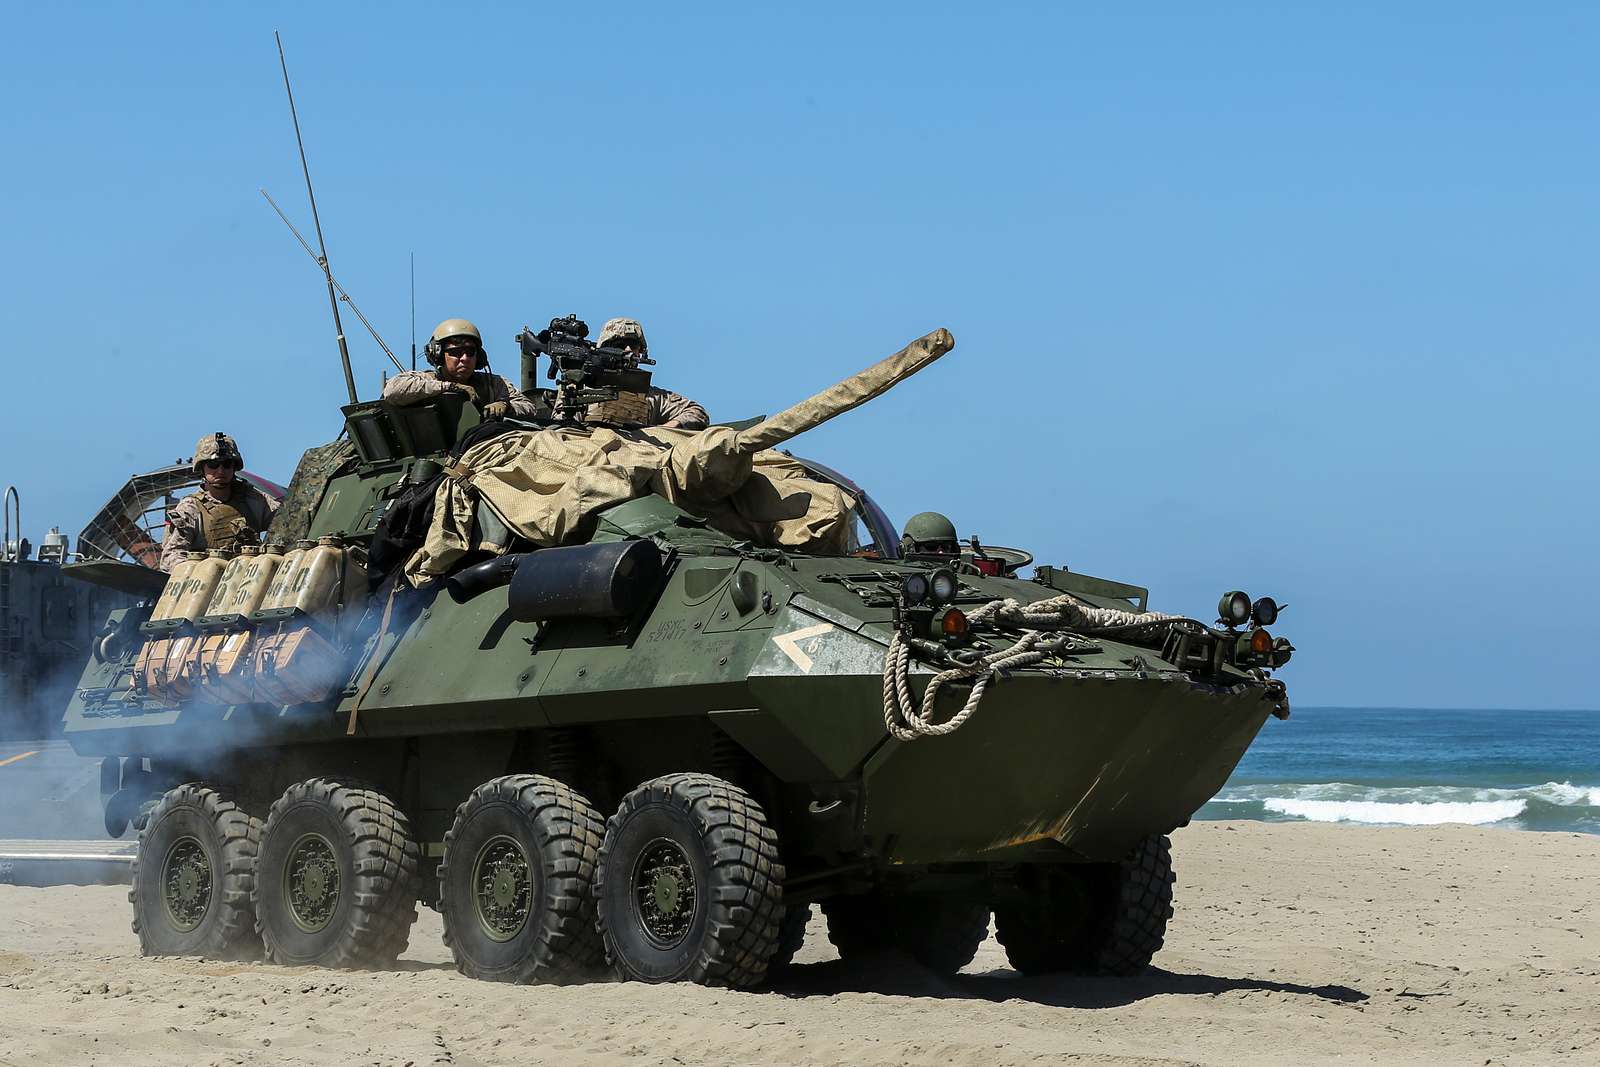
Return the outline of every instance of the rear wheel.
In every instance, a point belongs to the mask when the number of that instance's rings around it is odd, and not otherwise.
[[[778,855],[777,838],[759,805],[739,787],[708,774],[680,773],[651,780],[629,794],[609,822],[601,852],[596,888],[599,919],[608,959],[622,978],[654,982],[686,981],[740,988],[759,985],[778,949],[784,869]]]
[[[129,898],[134,910],[133,929],[139,936],[142,955],[152,956],[199,956],[217,959],[252,958],[260,953],[251,898],[263,825],[215,787],[192,782],[175,787],[160,798],[140,833]]]
[[[1030,888],[1024,903],[1009,903],[995,909],[996,933],[1013,967],[1026,975],[1067,971],[1103,975],[1126,976],[1142,972],[1163,945],[1166,926],[1172,915],[1174,877],[1168,837],[1152,834],[1118,863],[1055,868],[1045,871],[1039,882]]]
[[[282,964],[380,968],[392,964],[407,945],[411,925],[415,921],[420,851],[410,832],[409,821],[389,797],[378,790],[340,780],[319,778],[293,785],[271,807],[263,839],[255,895],[257,923],[269,959]]]
[[[584,796],[551,778],[524,774],[497,778],[479,787],[456,811],[454,823],[446,837],[444,860],[439,869],[440,906],[446,939],[461,973],[481,980],[565,983],[583,977],[602,963],[603,953],[596,925],[592,885],[605,823]]]

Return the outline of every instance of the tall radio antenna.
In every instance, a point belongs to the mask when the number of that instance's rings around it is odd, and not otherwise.
[[[416,370],[416,354],[415,283],[415,260],[414,251],[410,255],[411,320],[411,370]]]
[[[274,36],[276,41],[304,176],[306,183],[319,249],[318,261],[324,272],[342,365],[350,402],[355,405],[359,400],[353,376],[347,344],[340,318],[334,280],[329,267],[324,238],[321,228],[290,82],[280,35],[275,31]]]

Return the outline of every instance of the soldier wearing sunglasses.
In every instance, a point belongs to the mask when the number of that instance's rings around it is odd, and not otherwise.
[[[537,414],[537,406],[503,377],[490,371],[480,332],[469,320],[455,318],[439,323],[425,349],[425,356],[435,371],[405,371],[386,382],[382,398],[394,404],[407,405],[421,403],[452,391],[465,395],[478,406],[485,419],[508,417],[527,419]]]
[[[169,573],[186,552],[216,549],[235,550],[243,544],[257,544],[279,504],[236,475],[244,466],[236,441],[222,432],[202,436],[196,445],[193,461],[194,471],[203,478],[200,490],[178,502],[168,513],[162,544],[160,567]]]

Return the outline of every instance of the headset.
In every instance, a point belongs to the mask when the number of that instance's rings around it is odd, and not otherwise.
[[[429,340],[424,348],[424,354],[427,362],[436,368],[442,367],[444,341],[452,339],[447,337],[441,340]],[[487,369],[489,365],[486,351],[480,340],[477,346],[477,356],[475,361],[474,370],[479,371]],[[455,336],[469,336],[467,335],[451,335]]]

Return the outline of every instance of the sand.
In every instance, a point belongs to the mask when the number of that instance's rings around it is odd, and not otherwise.
[[[1179,881],[1175,918],[1154,969],[1136,979],[1020,978],[991,938],[964,974],[946,981],[892,956],[846,966],[832,951],[816,918],[792,977],[771,993],[739,993],[695,987],[605,983],[573,988],[511,987],[470,981],[452,970],[436,914],[424,909],[400,970],[370,973],[139,958],[123,888],[0,888],[0,1064],[53,1064],[453,1064],[758,1063],[998,1065],[1071,1060],[1098,1063],[1598,1063],[1600,1054],[1600,837],[1453,827],[1419,829],[1203,822],[1173,837]]]

